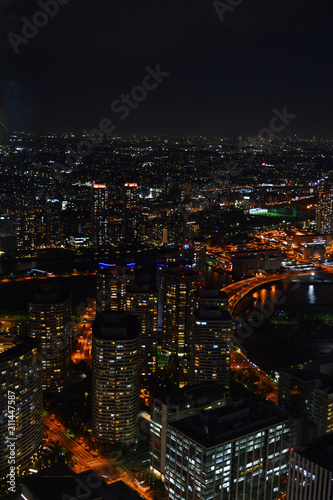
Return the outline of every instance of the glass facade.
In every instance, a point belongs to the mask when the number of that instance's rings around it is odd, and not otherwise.
[[[194,433],[181,432],[177,427],[177,423],[169,425],[167,432],[166,461],[165,467],[167,499],[234,500],[278,500],[285,491],[286,477],[288,466],[290,435],[292,428],[291,422],[287,420],[267,427],[263,418],[263,425],[261,429],[259,417],[257,429],[247,433],[242,431],[242,419],[238,422],[239,430],[239,436],[228,439],[228,432],[223,432],[224,427],[223,423],[219,426],[209,429],[205,426],[206,435],[203,440],[194,437]],[[186,428],[186,419],[183,427]],[[235,421],[239,419],[235,416]]]
[[[42,364],[40,350],[40,342],[36,340],[28,340],[2,352],[0,356],[0,477],[5,475],[9,467],[8,461],[9,455],[9,443],[8,406],[12,406],[8,398],[8,394],[14,395],[15,407],[11,414],[15,421],[15,428],[14,432],[17,439],[15,443],[15,465],[18,473],[28,466],[40,451],[43,440],[42,399]]]

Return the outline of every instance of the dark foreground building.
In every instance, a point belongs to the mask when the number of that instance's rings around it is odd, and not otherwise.
[[[288,474],[287,497],[288,500],[329,500],[333,498],[333,433],[330,433],[306,445],[291,449]]]
[[[77,474],[62,462],[59,462],[54,465],[38,472],[38,473],[23,477],[22,482],[22,497],[28,500],[110,500],[138,500],[143,498],[120,480],[109,485],[95,472],[90,470]]]

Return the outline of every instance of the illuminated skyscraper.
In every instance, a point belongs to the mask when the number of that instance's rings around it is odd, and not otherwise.
[[[187,240],[183,244],[178,253],[178,260],[188,263],[191,267],[199,273],[200,277],[200,283],[203,287],[205,285],[206,265],[206,243],[198,243],[200,242],[193,243]]]
[[[45,220],[46,234],[45,233],[47,246],[54,247],[60,246],[63,242],[62,226],[61,215],[61,204],[59,200],[53,200],[51,199],[46,202]]]
[[[167,432],[166,461],[165,471],[167,499],[174,500],[208,500],[212,499],[231,500],[276,500],[284,498],[288,466],[289,448],[294,445],[294,423],[285,411],[277,407],[268,407],[249,400],[245,401],[239,400],[215,410],[203,411],[199,414],[169,424]]]
[[[136,183],[125,183],[124,188],[124,208],[126,209],[130,209],[137,208],[139,204],[139,191],[138,184]]]
[[[300,444],[310,440],[333,432],[333,378],[323,373],[313,371],[293,369],[285,369],[280,371],[279,386],[279,395],[278,404],[283,407],[296,416],[304,417],[303,428],[300,428],[301,433],[298,443]]]
[[[119,265],[120,264],[114,264],[100,263],[96,276],[97,284],[96,309],[96,315],[97,315],[105,311],[124,311],[126,308],[126,286],[129,285],[134,278],[135,263]]]
[[[203,306],[217,306],[222,308],[223,310],[228,311],[228,295],[222,290],[211,288],[205,287],[203,288],[199,288],[198,293],[196,299],[196,308]]]
[[[331,235],[333,232],[333,185],[331,179],[326,179],[320,182],[318,193],[318,197],[316,214],[317,232],[322,234],[326,233]]]
[[[140,374],[141,378],[146,380],[156,372],[157,356],[157,289],[152,287],[147,284],[131,284],[127,290],[127,312],[136,315],[140,321],[141,325],[140,344]]]
[[[333,463],[332,459],[333,441],[333,432],[321,438],[301,446],[291,449],[290,455],[287,488],[287,500],[327,500],[333,498]]]
[[[40,285],[29,305],[29,333],[31,337],[41,340],[41,349],[43,360],[43,389],[50,392],[61,392],[70,377],[71,371],[71,316],[72,312],[71,297],[70,293],[58,287],[50,285]]]
[[[162,338],[163,348],[167,351],[178,354],[180,356],[185,356],[189,354],[191,348],[192,318],[195,306],[195,298],[198,287],[200,275],[193,270],[180,267],[175,269],[169,268],[164,272],[163,281],[163,308],[162,331]]]
[[[32,209],[28,208],[23,208],[17,212],[16,219],[16,226],[17,248],[18,254],[26,256],[33,255],[35,251],[35,215]]]
[[[170,392],[161,390],[157,397],[152,399],[151,408],[150,431],[150,444],[151,466],[154,472],[160,474],[164,479],[165,471],[166,447],[167,428],[169,424],[176,421],[199,413],[208,407],[212,409],[218,408],[227,404],[228,394],[224,387],[212,382],[198,384],[184,387]]]
[[[108,191],[106,185],[102,184],[94,184],[92,188],[92,202],[91,225],[92,243],[94,247],[98,249],[103,248],[107,248],[109,244],[108,225]]]
[[[140,240],[141,216],[141,212],[139,204],[139,189],[137,183],[125,183],[124,188],[124,196],[123,227],[123,239],[126,244],[137,244]]]
[[[15,467],[18,474],[29,465],[37,456],[41,450],[43,440],[42,399],[42,365],[40,353],[40,341],[35,339],[21,340],[14,340],[10,342],[3,342],[0,337],[0,468],[0,477],[4,476],[8,471],[11,464]],[[9,462],[10,458],[14,458],[14,462]],[[8,422],[13,419],[13,426]],[[14,442],[14,447],[8,448]],[[18,438],[12,440],[8,438]]]
[[[228,388],[230,383],[230,360],[232,325],[232,320],[230,314],[226,311],[217,306],[203,306],[195,310],[192,339],[191,362],[191,378],[193,383],[197,383],[205,381],[213,381]]]
[[[100,441],[128,445],[134,442],[138,414],[139,394],[139,374],[140,352],[139,338],[140,332],[140,322],[136,316],[122,312],[111,311],[99,315],[93,323],[92,358],[92,399],[93,433],[96,439]]]

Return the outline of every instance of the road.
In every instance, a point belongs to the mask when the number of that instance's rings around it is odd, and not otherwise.
[[[95,309],[91,307],[86,310],[85,314],[81,315],[80,318],[81,319],[77,326],[77,333],[78,345],[75,352],[72,353],[72,360],[74,363],[78,363],[81,361],[85,361],[89,367],[91,367],[92,361],[91,351],[92,339],[92,321],[95,317]]]
[[[254,384],[258,393],[264,393],[266,398],[277,404],[278,398],[278,385],[273,381],[271,377],[248,359],[238,346],[231,349],[231,369],[235,372],[241,372],[250,378],[251,376],[255,380]],[[251,278],[237,282],[222,288],[228,295],[229,299],[229,305],[233,318],[236,319],[236,316],[232,314],[239,300],[258,286],[266,283],[288,279],[306,275],[311,275],[321,271],[304,271],[299,273],[295,272],[266,276],[262,276]],[[333,272],[332,268],[327,272]]]
[[[231,354],[231,358],[230,367],[233,372],[241,374],[245,376],[244,378],[248,378],[252,377],[254,380],[255,391],[259,394],[264,394],[267,399],[277,404],[278,400],[278,386],[265,372],[255,365],[249,360],[246,357],[238,348],[233,348]]]
[[[264,284],[276,281],[281,281],[292,278],[296,278],[302,276],[308,275],[312,275],[323,271],[309,270],[310,271],[292,272],[279,273],[268,275],[252,277],[229,285],[221,289],[228,295],[229,301],[229,306],[232,315],[237,302],[241,299],[247,294],[251,292],[255,288]],[[327,271],[333,273],[333,269]]]
[[[128,486],[135,490],[144,498],[148,500],[152,500],[152,491],[144,493],[134,481],[133,474],[128,471],[125,466],[111,458],[104,458],[99,455],[94,457],[91,452],[78,443],[72,438],[65,436],[66,429],[61,423],[56,420],[52,421],[49,417],[44,417],[44,427],[47,431],[49,436],[49,441],[53,444],[57,443],[66,450],[72,452],[77,462],[74,468],[75,473],[79,473],[91,469],[103,477],[104,480],[109,484],[120,479],[124,481]],[[140,456],[136,456],[133,460],[140,461]],[[142,454],[146,460],[148,454]]]
[[[73,441],[75,440],[64,435],[66,430],[64,426],[55,420],[53,421],[48,417],[44,417],[43,422],[45,427],[48,432],[49,439],[54,445],[57,441],[60,446],[73,453],[73,455],[77,460],[77,465],[75,468],[76,472],[85,470],[92,468],[92,466],[98,463],[98,457],[94,457],[89,450],[85,450],[83,446]]]

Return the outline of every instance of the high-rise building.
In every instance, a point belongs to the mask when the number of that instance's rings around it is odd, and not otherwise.
[[[91,469],[78,473],[66,466],[64,462],[59,461],[51,466],[29,475],[25,475],[22,479],[21,498],[28,500],[58,500],[122,500],[142,500],[142,496],[122,481],[119,480],[108,485],[101,476]]]
[[[10,466],[15,467],[17,476],[37,458],[42,446],[43,438],[42,401],[42,365],[40,351],[40,341],[36,339],[21,340],[15,339],[5,342],[0,339],[0,462],[0,478],[7,474]]]
[[[303,425],[302,437],[299,439],[300,443],[307,442],[314,438],[333,432],[333,378],[325,374],[304,370],[290,369],[286,369],[280,372],[279,385],[279,394],[278,401],[280,406],[285,408],[294,415],[304,417],[305,421]]]
[[[63,242],[63,236],[61,216],[61,202],[56,199],[51,199],[46,201],[45,220],[45,227],[46,245],[50,247],[55,247],[60,246]]]
[[[197,383],[205,381],[213,381],[223,385],[228,389],[230,382],[230,361],[232,326],[232,320],[230,314],[226,311],[217,306],[200,306],[194,313],[194,318],[192,339],[191,362],[191,379],[193,383]]]
[[[161,332],[162,330],[163,304],[163,277],[164,273],[168,266],[166,259],[157,259],[156,264],[156,284],[158,291],[158,331]]]
[[[124,196],[123,227],[123,239],[126,244],[137,244],[140,240],[141,212],[139,201],[139,189],[137,183],[133,182],[134,183],[125,183],[124,188]]]
[[[34,211],[30,208],[23,208],[17,211],[16,218],[16,228],[17,248],[18,254],[26,256],[33,255],[35,251],[35,215]]]
[[[97,315],[105,311],[120,310],[124,311],[126,308],[126,286],[130,284],[134,278],[135,267],[135,263],[125,264],[122,265],[118,264],[100,263],[99,266],[96,277],[97,285],[96,308],[96,313]]]
[[[290,454],[286,498],[289,500],[328,500],[333,498],[333,433],[332,433],[311,442],[304,446],[297,447],[291,449]]]
[[[194,269],[199,273],[200,277],[200,283],[203,287],[205,285],[206,265],[206,243],[198,242],[193,243],[187,240],[183,244],[178,253],[178,257],[179,261],[183,261],[189,264]]]
[[[162,392],[152,400],[151,407],[150,432],[150,445],[151,467],[154,472],[161,475],[164,479],[165,471],[166,442],[168,424],[190,416],[195,415],[201,411],[209,408],[214,409],[227,404],[228,393],[224,387],[212,382],[207,382],[177,389],[172,392]]]
[[[139,338],[140,334],[140,321],[136,316],[123,312],[112,311],[103,313],[97,317],[93,323],[92,332],[92,399],[93,433],[96,439],[103,442],[120,443],[127,445],[132,444],[135,440],[135,433],[138,414],[139,392],[139,374],[140,352]]]
[[[130,284],[127,289],[126,306],[127,312],[136,315],[141,322],[140,345],[140,375],[142,379],[146,380],[156,372],[157,360],[157,343],[158,339],[157,334],[157,288],[153,287],[148,284],[135,284]]]
[[[167,432],[166,461],[166,499],[199,499],[203,500],[217,498],[224,500],[278,500],[285,493],[286,477],[288,467],[289,449],[294,443],[294,424],[285,411],[277,407],[264,406],[250,400],[245,401],[239,400],[216,410],[203,411],[199,414],[169,424]]]
[[[200,286],[196,298],[196,308],[199,308],[201,306],[216,306],[220,307],[224,310],[228,311],[228,295],[222,290],[211,288],[205,287],[201,288]]]
[[[191,348],[191,338],[193,321],[192,317],[195,305],[195,298],[199,284],[199,274],[193,270],[182,267],[172,269],[170,268],[164,272],[163,281],[163,307],[162,330],[162,338],[163,348],[167,351],[177,354],[182,357],[186,357],[189,353]]]
[[[29,304],[29,333],[31,337],[41,340],[41,349],[43,360],[43,389],[49,392],[61,392],[64,387],[69,380],[71,372],[71,321],[72,309],[71,294],[59,286],[47,285],[40,285]]]
[[[320,182],[318,189],[318,197],[316,213],[316,218],[317,232],[322,234],[326,233],[331,234],[333,233],[333,188],[332,179],[326,178]]]
[[[108,223],[108,192],[106,184],[94,184],[92,188],[92,201],[91,224],[91,229],[92,243],[95,248],[100,249],[107,248],[109,244]]]
[[[163,277],[165,272],[170,268],[174,268],[179,267],[179,264],[174,261],[175,260],[171,260],[164,258],[159,258],[156,262],[156,284],[158,291],[158,331],[161,332],[162,330],[163,306],[163,286],[164,282]]]

